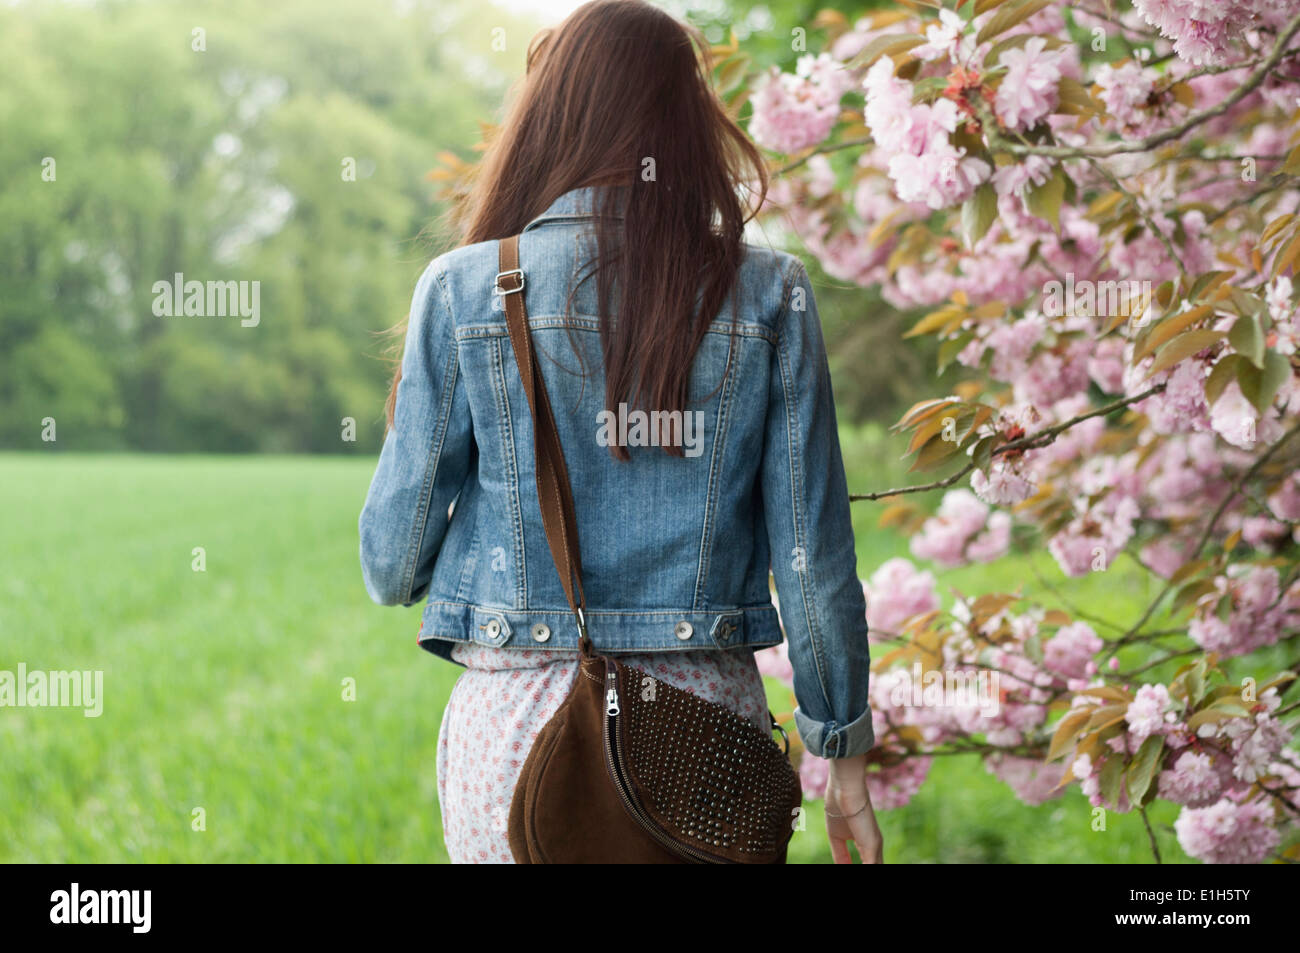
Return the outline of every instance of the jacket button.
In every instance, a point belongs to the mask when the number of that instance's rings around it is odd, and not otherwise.
[[[532,638],[537,642],[542,643],[546,642],[551,637],[551,629],[545,624],[539,623],[532,626],[531,631]]]
[[[501,625],[499,621],[495,619],[491,619],[487,624],[485,628],[487,633],[490,638],[495,639],[499,637],[501,633]]]
[[[689,622],[681,621],[675,627],[674,633],[679,640],[687,640],[691,638],[693,634],[693,627]]]

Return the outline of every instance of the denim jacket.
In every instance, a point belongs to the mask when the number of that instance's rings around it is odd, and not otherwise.
[[[678,432],[682,457],[643,444],[657,428],[639,426],[635,414],[606,414],[594,278],[577,288],[566,328],[565,305],[577,267],[592,251],[590,212],[594,186],[568,191],[525,227],[519,242],[529,323],[562,443],[575,502],[590,635],[598,651],[639,653],[699,649],[747,652],[781,643],[784,624],[797,704],[795,724],[808,751],[827,758],[859,755],[874,744],[868,697],[868,634],[825,350],[809,278],[802,263],[792,255],[748,244],[731,298],[710,325],[690,370],[689,402]],[[419,644],[446,659],[456,643],[577,651],[578,633],[549,551],[536,495],[531,418],[506,328],[502,297],[494,292],[499,245],[483,241],[437,256],[419,279],[412,302],[393,427],[387,435],[359,522],[361,563],[368,593],[380,604],[409,605],[424,599]],[[631,461],[617,461],[607,447],[615,439],[629,447]],[[772,601],[769,570],[780,601],[781,619]]]

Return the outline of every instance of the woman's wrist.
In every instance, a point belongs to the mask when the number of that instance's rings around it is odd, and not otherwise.
[[[867,759],[866,753],[849,757],[829,759],[830,771],[840,777],[850,777],[865,772]]]

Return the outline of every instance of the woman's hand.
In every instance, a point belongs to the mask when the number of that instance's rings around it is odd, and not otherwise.
[[[883,863],[883,845],[881,833],[874,814],[866,784],[866,754],[854,757],[830,759],[830,771],[825,798],[826,824],[834,862],[840,864],[853,862],[846,842],[853,840],[863,863]]]

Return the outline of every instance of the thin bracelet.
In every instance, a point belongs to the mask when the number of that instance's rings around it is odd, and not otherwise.
[[[864,812],[867,806],[865,803],[862,808],[857,811],[847,815],[837,814],[827,811],[825,811],[825,815],[832,818],[841,819],[854,817]]]

